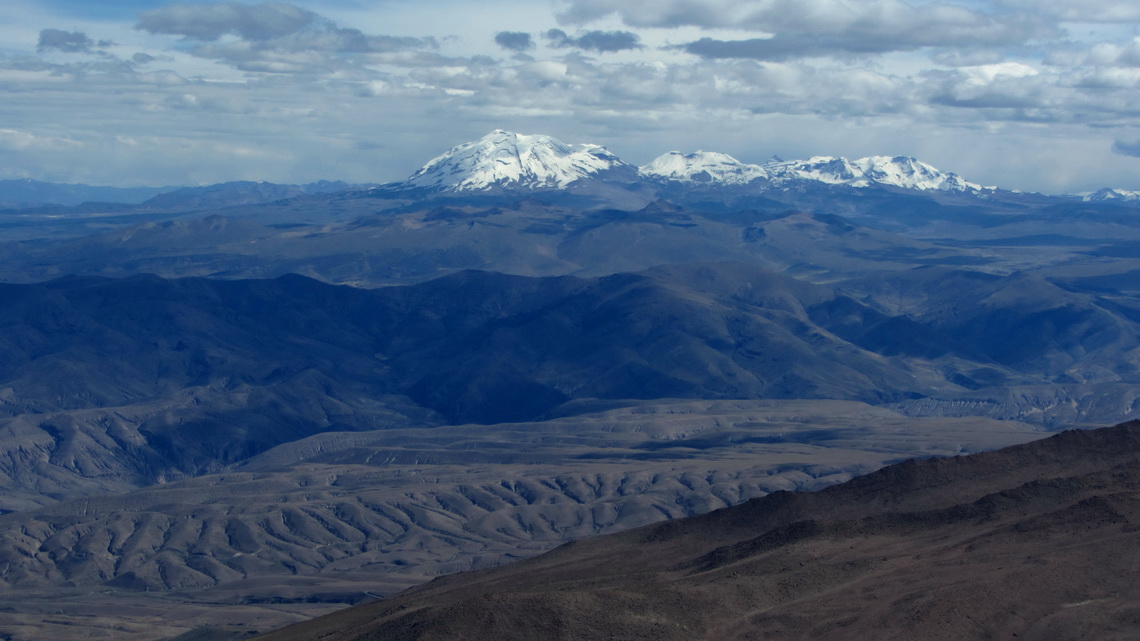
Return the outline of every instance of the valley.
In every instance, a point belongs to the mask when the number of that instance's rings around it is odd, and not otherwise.
[[[958,455],[1041,438],[1042,432],[1030,425],[981,419],[914,419],[861,403],[836,401],[645,401],[631,406],[532,423],[326,433],[281,445],[221,473],[104,496],[85,497],[0,516],[0,577],[8,607],[24,624],[4,628],[14,638],[99,639],[91,621],[105,611],[131,613],[117,624],[116,639],[143,640],[207,624],[215,638],[268,630],[344,606],[395,593],[444,574],[495,566],[535,555],[571,540],[706,512],[776,491],[819,489],[907,457]],[[71,605],[60,611],[61,594]]]

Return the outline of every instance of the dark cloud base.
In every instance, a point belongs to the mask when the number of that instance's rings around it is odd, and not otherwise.
[[[48,50],[57,50],[69,53],[91,53],[97,49],[109,47],[114,43],[107,41],[94,41],[84,32],[70,32],[51,28],[40,31],[38,43],[38,50],[42,52]]]
[[[530,34],[525,32],[519,32],[503,31],[495,34],[495,42],[501,47],[507,50],[521,52],[535,48],[535,44]]]
[[[553,48],[573,48],[604,53],[638,49],[642,48],[638,34],[626,31],[587,31],[573,38],[561,29],[552,29],[542,34]]]
[[[1114,141],[1113,148],[1114,153],[1125,156],[1140,158],[1140,140],[1127,141],[1118,139]]]

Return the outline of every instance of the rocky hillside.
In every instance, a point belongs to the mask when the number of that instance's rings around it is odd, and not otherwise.
[[[1140,422],[1095,431],[1073,432],[991,453],[945,459],[910,461],[813,493],[777,493],[705,515],[570,544],[535,559],[487,571],[453,575],[380,602],[344,611],[262,637],[267,641],[314,639],[337,641],[495,638],[505,641],[531,639],[742,639],[1037,639],[1130,638],[1140,633],[1135,613],[1140,591],[1134,572],[1140,556]]]

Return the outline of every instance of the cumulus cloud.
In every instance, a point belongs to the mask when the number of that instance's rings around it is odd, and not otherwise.
[[[324,128],[309,138],[339,150],[328,155],[340,172],[362,171],[354,151],[359,131],[387,142],[400,135],[414,148],[428,135],[443,149],[463,138],[472,122],[550,132],[551,124],[589,140],[592,131],[612,131],[616,142],[634,131],[696,136],[695,130],[734,143],[723,131],[747,131],[766,145],[769,135],[818,140],[811,152],[839,153],[823,130],[837,139],[876,129],[889,146],[905,135],[941,136],[948,148],[958,148],[962,131],[1039,130],[1036,123],[1058,124],[1055,130],[1086,131],[1092,126],[1114,127],[1119,139],[1111,151],[1102,129],[1084,138],[1110,161],[1113,153],[1140,156],[1140,142],[1121,132],[1140,130],[1140,44],[1123,20],[1140,19],[1140,4],[1105,0],[692,0],[558,0],[560,24],[546,24],[550,3],[517,3],[516,25],[545,24],[528,33],[485,18],[486,7],[454,2],[448,15],[411,2],[381,16],[357,3],[339,3],[337,16],[359,12],[360,19],[334,21],[315,12],[321,4],[292,0],[172,0],[178,3],[131,17],[138,41],[120,42],[121,60],[102,50],[101,33],[43,30],[35,56],[35,26],[28,51],[0,53],[0,81],[15,88],[5,105],[10,130],[0,130],[0,150],[45,150],[64,157],[67,143],[48,140],[55,129],[28,126],[36,122],[67,122],[86,145],[110,122],[128,113],[141,147],[153,144],[153,159],[166,157],[166,132],[194,130],[190,118],[209,116],[210,129],[249,146],[280,137],[264,154],[282,168],[299,132]],[[405,26],[431,24],[440,39],[382,35],[391,23],[412,16]],[[193,180],[229,180],[222,169],[200,159],[216,151],[203,146],[193,162],[213,173]],[[854,153],[895,152],[871,146]],[[479,57],[489,47],[507,55]],[[471,33],[475,37],[447,38],[446,33]],[[233,163],[225,171],[255,171]],[[1107,24],[1073,25],[1061,21],[1103,22]]]
[[[98,48],[104,48],[112,45],[111,41],[95,41],[82,32],[71,32],[55,29],[42,29],[39,35],[38,50],[42,52],[53,49],[69,53],[89,53]]]
[[[857,4],[833,0],[770,0],[755,4],[755,9],[744,19],[744,24],[773,35],[769,37],[727,42],[706,37],[683,46],[685,51],[708,58],[750,58],[762,60],[782,60],[797,57],[838,56],[848,54],[876,54],[897,51],[910,51],[930,47],[990,47],[1023,43],[1031,39],[1055,33],[1054,29],[1039,19],[1027,15],[995,17],[956,6],[932,4],[913,7],[897,0],[879,0]]]
[[[937,2],[915,6],[898,0],[663,0],[646,9],[642,3],[631,0],[572,0],[560,19],[569,24],[584,24],[615,13],[630,26],[663,27],[694,26],[704,28],[731,28],[761,32],[763,37],[732,41],[704,38],[683,46],[685,51],[708,58],[746,58],[769,60],[849,54],[872,54],[932,47],[997,46],[1024,43],[1032,39],[1057,35],[1059,31],[1032,12],[1006,12],[999,15],[972,10],[960,5]]]
[[[1113,43],[1099,43],[1091,47],[1083,64],[1097,66],[1113,66],[1140,67],[1140,38],[1134,38],[1131,42],[1121,45]]]
[[[243,5],[232,2],[171,6],[143,13],[136,27],[149,33],[175,35],[203,42],[191,52],[197,56],[222,61],[244,71],[279,73],[323,72],[353,64],[344,54],[361,54],[367,62],[368,56],[437,48],[439,44],[432,38],[403,37],[367,34],[357,29],[340,27],[328,19],[304,9],[285,3],[265,3],[257,5]],[[400,58],[388,58],[383,62],[401,64]],[[227,35],[237,36],[236,40],[218,40]]]
[[[569,0],[567,9],[557,16],[563,24],[585,24],[615,14],[619,16],[626,25],[648,27],[667,27],[689,26],[722,27],[740,23],[744,18],[743,8],[752,3],[737,0],[658,0],[649,4],[638,0]]]
[[[638,49],[642,47],[639,36],[631,32],[623,31],[587,31],[574,37],[559,29],[551,29],[543,34],[551,46],[557,48],[573,48],[604,53]]]
[[[246,5],[232,2],[210,4],[174,5],[146,12],[140,15],[137,28],[156,34],[179,35],[198,40],[212,41],[228,34],[235,34],[247,40],[260,41],[289,35],[297,32],[317,19],[316,14],[292,5],[274,2],[255,5]]]
[[[521,52],[534,48],[535,44],[530,34],[525,32],[502,31],[495,34],[495,42],[501,47],[510,51]]]
[[[930,103],[952,107],[980,109],[1017,110],[1023,111],[1039,108],[1046,104],[1045,94],[1047,85],[1038,81],[1039,72],[1033,68],[1019,63],[1001,63],[962,68],[944,72],[931,72],[927,74]]]

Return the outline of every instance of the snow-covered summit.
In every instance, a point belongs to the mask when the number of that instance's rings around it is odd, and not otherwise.
[[[1080,194],[1083,201],[1090,202],[1128,202],[1140,200],[1140,191],[1125,190],[1110,188],[1103,188],[1094,192]]]
[[[524,135],[497,129],[479,140],[457,146],[427,163],[406,182],[406,186],[460,191],[486,191],[495,188],[514,190],[545,189],[561,189],[578,180],[624,169],[632,175],[635,169],[601,146],[590,144],[569,145],[545,135]]]
[[[744,163],[724,153],[699,151],[688,154],[677,151],[672,151],[660,156],[639,169],[642,176],[689,183],[745,184],[759,178],[767,178],[768,174],[761,166]]]
[[[805,160],[786,161],[775,159],[763,164],[749,164],[723,153],[700,151],[694,153],[668,152],[639,169],[623,161],[604,147],[593,144],[566,144],[546,135],[525,135],[496,129],[479,140],[459,145],[430,161],[400,186],[404,188],[423,188],[447,191],[522,191],[563,189],[585,178],[605,178],[634,183],[638,178],[694,185],[749,186],[759,188],[788,188],[803,184],[819,183],[852,187],[889,186],[912,190],[976,193],[989,190],[908,156],[873,156],[852,160],[841,157],[818,156]]]
[[[884,185],[916,190],[933,191],[975,192],[984,190],[983,186],[966,181],[954,173],[942,171],[928,164],[911,157],[901,156],[873,156],[852,160],[841,157],[818,156],[806,160],[769,163],[764,166],[775,182],[785,182],[797,180],[811,180],[831,184],[841,184],[853,187],[867,187],[873,185]]]
[[[926,191],[981,192],[984,187],[966,181],[955,174],[939,170],[914,158],[902,156],[873,156],[852,160],[841,157],[816,156],[806,160],[781,161],[777,159],[761,165],[744,163],[726,154],[700,151],[690,154],[674,151],[662,155],[639,169],[642,176],[686,183],[737,185],[758,181],[776,186],[789,186],[799,182],[812,182],[860,188],[879,185]]]

